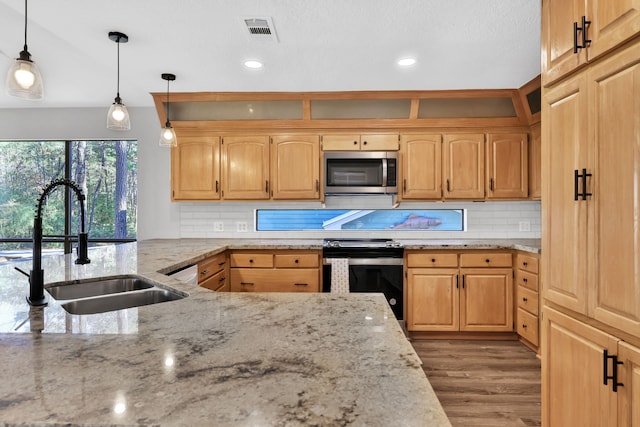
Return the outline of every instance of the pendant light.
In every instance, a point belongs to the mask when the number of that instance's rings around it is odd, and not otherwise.
[[[120,60],[119,47],[120,43],[128,43],[128,35],[118,32],[109,32],[108,35],[110,40],[116,42],[117,46],[117,94],[108,112],[107,119],[107,128],[110,129],[123,131],[130,130],[130,121],[129,114],[126,107],[122,102],[119,92],[120,68]]]
[[[24,26],[25,30],[25,40],[23,49],[9,69],[7,74],[6,85],[7,91],[9,95],[25,99],[34,100],[42,100],[44,97],[44,92],[41,74],[36,64],[32,60],[27,45],[27,0],[25,0],[25,22]]]
[[[176,75],[168,73],[163,73],[161,76],[163,80],[167,80],[167,92],[166,111],[166,115],[167,119],[164,127],[161,131],[159,142],[160,147],[177,147],[177,137],[175,131],[171,125],[169,115],[170,108],[169,97],[169,86],[170,82],[176,80]]]

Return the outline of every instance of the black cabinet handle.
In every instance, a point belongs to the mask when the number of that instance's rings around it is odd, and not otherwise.
[[[436,261],[435,257],[434,259],[433,257],[431,260],[432,263],[435,263]]]
[[[490,259],[485,259],[486,264],[487,263],[490,263],[491,262]]]
[[[249,263],[253,263],[254,262],[253,259],[249,259]]]
[[[452,191],[450,189],[450,182],[448,178],[446,181],[446,185],[447,191],[448,192]]]
[[[525,329],[527,329],[527,325],[526,324],[522,324],[522,328]]]
[[[577,170],[574,170],[574,199],[576,202],[580,198],[586,201],[588,196],[592,196],[593,194],[587,192],[587,178],[594,176],[590,173],[587,173],[587,169],[583,168],[581,172]],[[582,182],[582,192],[580,192],[580,188],[579,180],[583,181]]]
[[[404,179],[403,182],[403,192],[406,192],[406,179]]]
[[[465,275],[462,275],[462,288],[465,289]]]
[[[526,277],[522,279],[525,284],[526,282],[527,284],[528,280]]]
[[[298,264],[300,262],[298,261],[300,260],[296,259],[295,258],[294,263]]]
[[[612,391],[617,392],[618,386],[624,386],[624,384],[618,382],[618,366],[625,363],[617,360],[617,355],[609,355],[607,349],[603,349],[603,381],[604,385],[608,385],[608,380],[611,379],[612,381]],[[608,360],[612,358],[612,375],[608,376]]]
[[[579,49],[586,48],[588,43],[591,43],[591,39],[587,39],[587,28],[591,23],[591,21],[587,21],[584,15],[581,18],[581,26],[578,26],[578,22],[574,22],[574,48],[573,53],[577,54]],[[578,37],[577,35],[578,31],[581,31],[582,35],[581,41],[582,43],[578,45]]]
[[[315,188],[316,192],[319,192],[319,180],[316,180],[316,183]]]
[[[524,267],[527,267],[528,263],[529,262],[523,261],[523,263],[522,263]]]
[[[220,266],[221,266],[227,263],[225,262],[227,261],[223,261],[217,264]]]
[[[264,182],[266,183],[265,188],[265,190],[268,194],[269,190],[269,181],[267,180]]]
[[[354,140],[353,144],[355,145],[359,144],[357,143],[359,142]]]
[[[215,192],[218,193],[219,191],[219,183],[217,179],[215,182]]]
[[[254,286],[254,283],[252,282],[241,282],[241,286]]]
[[[578,51],[578,32],[579,26],[578,28],[578,23],[574,21],[573,37],[574,45],[573,52],[575,55]]]
[[[363,145],[367,145],[367,141],[365,141],[367,140],[363,141]]]
[[[225,277],[221,277],[219,280],[219,283],[225,281],[226,278]]]
[[[306,283],[294,283],[294,286],[308,286],[308,284]]]
[[[494,192],[494,179],[492,178],[490,178],[490,183],[489,187],[490,191]]]
[[[525,297],[523,297],[522,300],[523,302],[527,302],[529,300]]]
[[[206,275],[207,274],[209,270],[204,270],[199,274],[204,275]]]
[[[460,276],[456,275],[456,289],[460,288],[459,287],[459,277]]]

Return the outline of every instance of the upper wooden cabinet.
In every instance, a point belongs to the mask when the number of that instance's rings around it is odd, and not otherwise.
[[[640,97],[640,41],[630,47],[593,65],[547,92],[543,112],[543,158],[546,162],[542,199],[547,201],[547,207],[543,212],[544,295],[549,300],[595,319],[610,326],[640,337],[640,241],[640,169],[640,106],[637,101]]]
[[[542,6],[542,65],[543,85],[546,86],[556,81],[578,67],[591,61],[625,42],[640,32],[640,0],[544,0]]]
[[[528,165],[529,173],[529,198],[536,200],[541,200],[541,124],[539,123],[533,125],[530,132],[528,157],[529,161]]]
[[[320,166],[319,137],[315,135],[294,135],[292,136],[273,136],[271,142],[271,174],[272,180],[271,198],[281,200],[293,199],[320,200]]]
[[[482,199],[485,195],[484,177],[485,173],[484,134],[446,134],[443,138],[443,144],[442,169],[444,197],[448,199]]]
[[[328,134],[322,136],[322,151],[397,151],[399,148],[399,136],[397,133],[394,134]]]
[[[235,136],[233,137],[223,137],[222,142],[222,197],[227,200],[252,200],[269,199],[269,176],[269,145],[269,136]]]
[[[486,179],[487,199],[495,199],[528,198],[528,136],[525,132],[520,134],[488,134],[486,148],[487,170]]]
[[[180,136],[178,140],[178,146],[172,149],[171,173],[172,185],[172,200],[176,201],[197,200],[218,200],[220,196],[220,138],[216,136],[211,137],[203,136]]]
[[[442,194],[441,185],[441,156],[442,136],[438,134],[403,135],[401,137],[401,147],[402,153],[401,158],[402,182],[402,187],[400,195],[402,199],[434,199],[441,198]]]

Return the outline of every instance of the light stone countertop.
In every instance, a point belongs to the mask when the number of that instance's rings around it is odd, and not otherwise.
[[[0,389],[0,425],[41,426],[47,425],[268,426],[344,425],[363,426],[450,426],[414,352],[381,294],[276,294],[218,293],[192,286],[163,275],[226,249],[321,249],[321,239],[166,239],[89,249],[90,265],[75,265],[73,255],[43,257],[46,285],[98,277],[135,274],[190,295],[182,300],[101,314],[80,316],[67,314],[53,298],[46,308],[30,308],[24,299],[28,291],[28,280],[12,267],[30,271],[30,261],[0,266],[0,366],[4,367]],[[539,254],[540,240],[401,240],[407,249],[517,249]]]
[[[29,271],[30,261],[0,266],[0,364],[3,374],[0,383],[0,425],[40,426],[51,425],[80,426],[116,425],[159,426],[390,426],[450,426],[419,362],[382,294],[279,294],[217,293],[185,284],[162,274],[228,248],[319,249],[322,241],[226,241],[199,239],[149,241],[90,249],[91,264],[77,266],[72,255],[43,257],[46,284],[125,274],[137,274],[190,295],[182,300],[94,315],[68,315],[53,298],[46,308],[30,308],[24,300],[28,290],[27,278],[13,269],[14,265]]]

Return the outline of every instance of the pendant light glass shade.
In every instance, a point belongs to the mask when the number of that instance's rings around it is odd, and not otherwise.
[[[159,145],[162,147],[177,147],[177,137],[175,131],[171,125],[170,121],[167,121],[164,128],[162,129],[159,141]]]
[[[122,102],[119,92],[120,62],[119,47],[120,43],[124,43],[128,42],[128,35],[118,32],[109,32],[109,39],[117,43],[117,94],[108,112],[107,116],[106,127],[109,129],[123,131],[130,130],[131,127],[129,114],[127,108]]]
[[[42,77],[36,64],[32,60],[27,45],[27,0],[25,0],[25,41],[23,49],[10,67],[7,74],[6,85],[7,93],[12,96],[32,100],[40,100],[44,98],[44,91]]]
[[[164,128],[162,128],[159,141],[159,146],[168,148],[177,146],[177,137],[175,131],[171,125],[169,117],[170,106],[169,99],[169,85],[170,81],[174,81],[177,77],[173,74],[167,73],[163,73],[161,76],[163,80],[167,80],[167,90],[166,113],[167,119]]]

